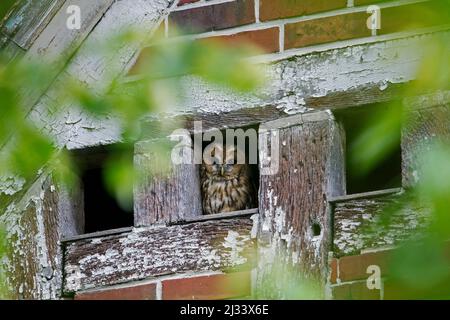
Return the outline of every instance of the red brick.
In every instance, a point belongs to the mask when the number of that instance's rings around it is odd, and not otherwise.
[[[130,286],[126,287],[118,287],[109,289],[105,289],[92,291],[80,292],[75,295],[75,300],[156,300],[156,283],[149,283],[151,284],[146,284]]]
[[[297,23],[287,24],[285,28],[285,47],[286,49],[298,47],[303,47],[311,45],[337,41],[361,37],[371,36],[371,31],[366,27],[366,23],[368,16],[365,12],[359,12],[328,17],[312,20],[302,21]]]
[[[330,282],[333,284],[335,284],[337,280],[338,270],[337,271],[338,265],[338,261],[336,258],[332,258],[329,265],[330,269]]]
[[[182,6],[183,5],[192,3],[200,1],[198,0],[180,0],[178,4],[178,6]]]
[[[346,7],[347,4],[347,0],[275,0],[260,0],[260,20],[263,21],[306,15],[318,12],[327,11]]]
[[[251,280],[249,272],[238,272],[240,273],[223,274],[186,278],[166,280],[162,282],[162,294],[164,300],[215,300],[249,296],[251,292]]]
[[[213,5],[211,5],[172,12],[169,18],[169,26],[175,25],[179,27],[183,33],[198,33],[224,29],[243,25],[255,23],[254,0],[236,0],[236,1]]]
[[[348,281],[362,279],[366,279],[371,275],[366,272],[368,266],[372,265],[376,265],[380,267],[381,276],[384,276],[388,274],[389,251],[380,251],[378,252],[368,253],[360,255],[350,256],[346,256],[339,259],[339,279],[342,281]]]
[[[265,53],[274,53],[279,51],[279,30],[278,26],[273,28],[243,32],[232,35],[208,38],[201,41],[217,41],[232,46],[246,44],[251,44],[256,46],[261,49]]]
[[[427,2],[384,8],[381,9],[381,28],[379,32],[380,34],[384,34],[422,28],[425,28],[440,25],[448,24],[450,20],[450,13],[448,9],[448,4],[443,1],[431,1]]]
[[[380,289],[375,289],[371,290],[367,288],[367,285],[365,281],[360,281],[358,282],[346,283],[332,287],[332,298],[338,300],[380,300]]]

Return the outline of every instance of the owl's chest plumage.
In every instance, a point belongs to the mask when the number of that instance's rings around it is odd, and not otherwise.
[[[253,203],[252,196],[252,190],[250,182],[247,176],[241,176],[228,180],[220,180],[204,177],[202,183],[203,208],[205,214],[213,214],[223,212],[228,212],[252,208]]]

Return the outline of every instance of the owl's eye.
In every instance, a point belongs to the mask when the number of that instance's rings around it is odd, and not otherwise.
[[[224,167],[225,171],[231,171],[233,168],[233,164],[225,164]]]

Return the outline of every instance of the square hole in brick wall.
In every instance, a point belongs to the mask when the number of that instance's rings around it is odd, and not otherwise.
[[[202,133],[203,164],[200,167],[200,177],[203,213],[205,215],[210,214],[232,212],[256,208],[258,207],[259,174],[258,147],[258,126],[248,126],[237,128],[230,128],[223,130],[215,130],[207,131]]]
[[[132,201],[125,203],[119,202],[107,186],[105,179],[105,167],[113,154],[117,155],[117,152],[120,152],[121,157],[125,157],[132,165],[133,161],[133,151],[127,147],[114,145],[110,146],[95,147],[77,150],[73,151],[71,154],[77,170],[79,194],[79,199],[82,203],[81,208],[84,219],[84,233],[89,233],[120,228],[133,226],[133,205]],[[132,192],[130,189],[130,197]]]
[[[393,109],[395,107],[385,104],[376,104],[366,106],[349,108],[335,113],[336,117],[344,127],[346,140],[346,178],[347,194],[351,194],[367,192],[391,188],[401,187],[401,130],[400,119],[395,117],[399,117],[399,113]],[[382,143],[386,144],[381,154],[373,151],[375,146]],[[369,165],[368,169],[364,169],[367,164]],[[362,161],[363,158],[368,159],[368,161]],[[361,141],[369,142],[367,144]]]

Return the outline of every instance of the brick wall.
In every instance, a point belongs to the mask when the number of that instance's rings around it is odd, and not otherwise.
[[[345,256],[338,258],[333,258],[329,259],[329,272],[327,284],[328,298],[339,300],[377,300],[416,299],[432,298],[433,299],[447,299],[450,292],[448,276],[438,278],[439,280],[432,283],[412,285],[408,279],[409,275],[399,278],[398,269],[396,276],[391,268],[396,267],[392,260],[397,259],[398,264],[398,253],[393,249],[381,249],[377,251],[363,252],[358,255]],[[450,242],[445,242],[442,248],[442,263],[450,265]],[[375,266],[379,268],[380,285],[379,289],[375,288],[370,288],[373,283],[374,270],[367,268]],[[432,273],[437,271],[431,266],[427,266],[427,270]],[[419,249],[418,254],[423,254]]]
[[[352,1],[344,0],[181,0],[178,6],[163,23],[161,27],[169,38],[176,36],[176,26],[191,37],[198,38],[217,38],[232,45],[241,42],[250,42],[260,47],[264,53],[279,53],[284,51],[327,43],[352,39],[379,36],[403,31],[414,30],[445,24],[450,20],[450,13],[439,9],[444,0],[404,0],[400,1],[372,0],[356,0]],[[379,5],[381,12],[381,29],[376,31],[376,36],[367,27],[367,20],[370,15],[367,11],[368,6],[374,4]]]
[[[338,259],[334,258],[330,259],[329,266],[330,274],[329,278],[330,298],[341,300],[377,300],[386,298],[383,286],[386,278],[389,274],[388,269],[390,253],[392,255],[392,250],[385,250],[383,251],[373,252],[356,255],[342,257]],[[370,289],[367,285],[367,280],[372,273],[368,272],[368,266],[378,266],[380,270],[382,280],[380,289]]]
[[[441,296],[448,297],[450,279],[442,281],[438,284],[428,287],[421,288],[416,286],[413,287],[393,276],[391,270],[391,259],[396,254],[393,249],[380,251],[363,253],[359,255],[345,256],[338,259],[334,258],[330,259],[329,263],[328,298],[340,300],[377,300],[416,299],[428,296]],[[380,289],[373,288],[369,288],[368,283],[369,277],[373,275],[373,270],[367,269],[371,266],[375,266],[379,268],[380,274]],[[450,257],[450,245],[445,245],[446,256]]]
[[[216,273],[197,275],[179,275],[175,277],[162,278],[139,283],[113,286],[105,288],[95,289],[76,293],[75,300],[212,300],[238,298],[247,297],[251,295],[251,276],[250,272],[237,272],[236,273],[220,274]]]

